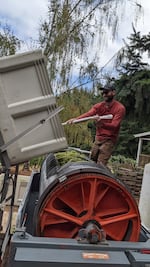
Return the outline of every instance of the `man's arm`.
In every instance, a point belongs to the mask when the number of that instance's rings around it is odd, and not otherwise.
[[[120,108],[122,109],[119,109],[117,113],[114,115],[113,114],[113,118],[111,122],[106,122],[108,121],[104,122],[106,121],[101,121],[101,127],[105,129],[112,130],[112,131],[119,127],[121,123],[121,122],[123,119],[125,115],[125,108]]]
[[[69,119],[66,123],[71,124],[76,120],[88,117],[96,115],[96,109],[94,105],[88,112],[84,113],[81,115],[77,117]]]
[[[81,115],[77,117],[76,118],[76,119],[80,119],[92,116],[97,115],[95,106],[93,106],[88,112],[84,113]]]

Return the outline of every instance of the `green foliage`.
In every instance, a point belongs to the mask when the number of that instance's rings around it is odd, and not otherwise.
[[[137,167],[136,165],[136,161],[134,159],[127,157],[126,157],[123,155],[118,155],[116,156],[111,156],[110,161],[109,159],[108,165],[112,172],[113,173],[116,175],[118,175],[118,170],[121,168],[126,169],[133,170],[135,171]]]
[[[147,62],[143,62],[143,53],[145,53],[146,52],[149,57],[150,51],[150,44],[149,46],[150,40],[150,34],[141,36],[140,32],[136,32],[135,28],[133,26],[133,33],[128,37],[129,43],[129,44],[125,42],[125,46],[118,54],[116,62],[116,65],[121,74],[125,73],[126,74],[133,74],[138,71],[145,69],[148,65],[148,63]]]
[[[21,43],[21,41],[15,36],[11,30],[10,26],[6,25],[4,26],[0,24],[0,56],[3,57],[1,56],[6,56],[15,54],[18,49],[20,49]]]
[[[133,74],[127,75],[123,74],[117,82],[117,98],[125,105],[126,109],[126,118],[134,123],[136,121],[137,124],[139,128],[135,133],[138,132],[141,127],[143,128],[147,126],[150,121],[150,104],[149,100],[150,94],[150,71],[146,69],[144,70],[138,71]],[[146,121],[145,119],[146,116]]]
[[[67,163],[70,162],[86,161],[87,161],[87,160],[84,155],[84,154],[78,152],[74,150],[66,150],[68,151],[59,152],[55,153],[55,155],[60,165],[61,166],[62,166]]]
[[[112,165],[116,164],[126,166],[124,165],[129,166],[135,167],[136,165],[136,161],[134,159],[127,157],[126,157],[123,155],[119,155],[115,156],[111,156],[110,161],[109,159],[109,164]]]
[[[88,122],[87,126],[91,133],[91,136],[94,143],[96,131],[96,126],[94,121],[89,121],[91,122]]]
[[[76,89],[72,91],[68,91],[58,97],[57,98],[57,103],[58,105],[62,105],[64,106],[64,110],[62,111],[60,115],[61,119],[63,122],[73,117],[76,117],[90,109],[92,105],[91,106],[91,101],[93,97],[93,93],[83,90],[78,90]],[[65,131],[67,138],[68,144],[73,147],[73,146],[82,148],[83,149],[87,148],[89,149],[90,148],[92,143],[91,136],[90,132],[87,127],[87,122],[80,124],[66,125],[65,127]]]
[[[35,157],[30,160],[30,165],[31,167],[40,168],[45,157],[43,156],[39,156],[41,157]]]

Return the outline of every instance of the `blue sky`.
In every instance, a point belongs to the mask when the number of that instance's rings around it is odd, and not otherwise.
[[[2,0],[0,7],[0,21],[11,25],[12,29],[19,38],[25,41],[31,38],[36,39],[38,35],[38,32],[40,21],[46,17],[48,8],[47,9],[48,4],[48,0],[27,0],[23,1],[19,0]],[[113,42],[110,42],[100,51],[101,55],[101,67],[106,64],[109,60],[123,45],[123,39],[125,39],[129,36],[132,31],[131,20],[132,22],[132,13],[127,12],[127,17],[125,17],[122,23],[118,32],[118,39]],[[138,0],[142,5],[144,9],[144,13],[139,20],[136,26],[136,29],[141,31],[141,33],[146,34],[150,31],[149,21],[150,13],[150,0]],[[136,0],[131,0],[132,3],[136,2]]]

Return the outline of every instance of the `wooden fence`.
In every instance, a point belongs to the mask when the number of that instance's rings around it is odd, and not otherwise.
[[[143,170],[142,168],[138,168],[134,170],[132,169],[128,169],[121,167],[119,167],[115,172],[115,176],[121,180],[127,186],[134,197],[137,201],[138,203],[140,196],[141,188],[143,176]]]

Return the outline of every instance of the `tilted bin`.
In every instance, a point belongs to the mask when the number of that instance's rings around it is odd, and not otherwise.
[[[59,119],[59,108],[56,107],[56,102],[50,84],[50,82],[47,71],[45,58],[42,54],[41,50],[37,50],[32,52],[19,54],[12,56],[4,57],[0,59],[0,134],[1,156],[5,165],[14,165],[28,160],[36,156],[42,155],[51,152],[58,151],[67,147],[67,144],[63,128]]]

